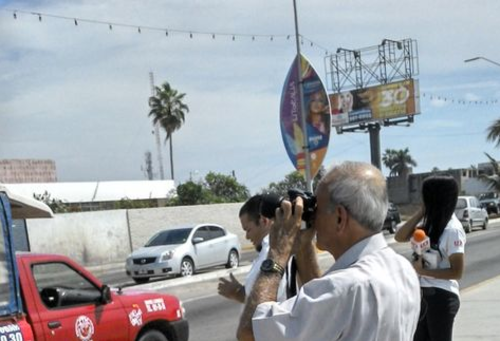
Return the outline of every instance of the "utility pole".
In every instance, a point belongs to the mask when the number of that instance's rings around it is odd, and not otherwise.
[[[145,152],[145,168],[142,168],[142,169],[145,173],[146,176],[149,181],[153,180],[153,174],[152,159],[152,155],[150,151],[146,151],[148,152]]]
[[[310,153],[309,146],[309,141],[306,123],[303,90],[302,67],[301,68],[302,63],[301,59],[299,35],[298,22],[297,9],[296,4],[296,0],[293,0],[294,9],[295,31],[296,44],[297,54],[297,59],[298,85],[300,105],[301,115],[301,123],[303,131],[303,149],[305,161],[305,169],[306,191],[312,192],[311,165]]]
[[[157,122],[154,126],[154,132],[157,148],[158,159],[159,165],[160,175],[160,179],[163,180],[165,179],[164,175],[163,160],[161,150],[160,129],[159,122]],[[154,78],[152,70],[149,74],[150,80],[151,92],[151,96],[155,96],[155,93]]]

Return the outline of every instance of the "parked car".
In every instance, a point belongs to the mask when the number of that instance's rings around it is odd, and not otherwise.
[[[488,214],[497,214],[497,216],[500,212],[500,198],[498,193],[494,192],[487,192],[489,193],[484,193],[480,195],[479,200],[481,207],[482,207],[486,210]]]
[[[480,206],[479,200],[473,196],[459,196],[457,202],[455,210],[455,214],[461,222],[466,233],[469,233],[473,227],[481,227],[486,230],[489,221],[488,214],[486,210]]]
[[[238,267],[241,249],[238,237],[221,226],[214,224],[200,224],[163,230],[157,233],[142,247],[131,253],[126,261],[126,273],[137,283],[146,283],[151,277],[170,276],[168,275],[190,276],[200,269],[224,265],[228,268]]]
[[[397,206],[391,202],[389,202],[389,205],[387,214],[385,219],[383,228],[388,230],[390,234],[394,234],[396,230],[396,227],[401,221],[399,210]]]

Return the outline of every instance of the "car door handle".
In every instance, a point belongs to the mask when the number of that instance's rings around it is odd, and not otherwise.
[[[51,329],[53,329],[61,327],[61,323],[58,321],[51,321],[53,322],[48,322],[48,327]]]

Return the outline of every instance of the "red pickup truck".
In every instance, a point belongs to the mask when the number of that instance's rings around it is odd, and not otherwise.
[[[12,218],[51,216],[50,208],[34,203],[30,203],[31,199],[17,198],[0,186],[0,225],[2,231],[0,243],[0,341],[57,340],[68,341],[73,340],[90,341],[107,340],[166,341],[188,341],[189,328],[181,302],[174,296],[151,292],[113,289],[102,283],[83,267],[65,256],[46,254],[18,253],[15,257],[12,242]]]

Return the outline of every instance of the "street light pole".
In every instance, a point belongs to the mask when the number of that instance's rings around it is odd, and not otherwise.
[[[487,58],[480,56],[478,56],[476,57],[464,60],[465,63],[476,61],[481,59],[486,61],[490,63],[500,67],[500,63],[494,61]]]
[[[309,145],[308,131],[307,130],[305,112],[305,106],[303,93],[302,68],[299,37],[298,19],[297,12],[296,0],[293,0],[294,13],[295,27],[295,32],[297,55],[298,88],[299,92],[301,116],[301,122],[303,130],[303,150],[305,162],[305,169],[306,191],[312,192],[311,160]]]

